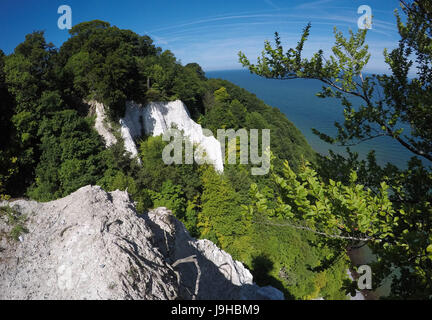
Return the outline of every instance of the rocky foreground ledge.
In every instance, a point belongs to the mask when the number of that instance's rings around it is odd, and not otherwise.
[[[16,214],[25,216],[25,228],[29,231],[18,236],[16,241],[9,237],[12,227],[5,214],[0,215],[0,299],[97,299],[134,299],[157,300],[187,299],[283,299],[283,293],[272,287],[259,287],[254,284],[251,273],[239,262],[208,240],[196,240],[189,235],[182,223],[172,216],[171,211],[161,207],[142,215],[137,215],[134,205],[126,192],[116,191],[109,194],[99,187],[87,186],[65,198],[44,204],[31,201],[20,200],[9,203],[3,202],[1,206],[9,206]]]

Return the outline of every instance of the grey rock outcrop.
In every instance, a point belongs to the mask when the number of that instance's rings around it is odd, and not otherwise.
[[[179,299],[283,299],[282,293],[271,287],[260,288],[254,284],[251,273],[239,262],[207,240],[196,240],[190,237],[182,223],[173,217],[170,211],[161,207],[143,215],[137,215],[133,203],[126,192],[117,191],[108,193],[98,187],[87,186],[65,198],[47,203],[20,200],[0,205],[8,205],[25,216],[28,233],[22,235],[18,243],[4,236],[11,230],[4,216],[0,217],[0,299],[148,299],[154,300]]]

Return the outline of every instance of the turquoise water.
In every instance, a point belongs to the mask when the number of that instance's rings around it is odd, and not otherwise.
[[[282,81],[278,80],[265,79],[251,74],[245,70],[233,70],[231,71],[215,71],[206,73],[207,77],[225,79],[255,94],[267,104],[273,107],[279,108],[296,127],[300,129],[314,150],[322,154],[328,154],[328,150],[331,149],[340,153],[344,153],[345,148],[334,146],[324,142],[311,132],[312,127],[331,136],[336,133],[336,129],[334,125],[335,121],[343,123],[343,108],[338,99],[323,99],[319,98],[315,95],[322,87],[322,83],[317,80],[311,80],[299,79]],[[382,165],[389,162],[402,168],[406,167],[407,161],[414,155],[394,140],[388,137],[380,137],[360,144],[351,149],[359,153],[360,158],[364,158],[370,150],[375,150],[378,163]]]

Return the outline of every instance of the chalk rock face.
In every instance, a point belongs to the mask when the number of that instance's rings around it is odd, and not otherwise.
[[[217,171],[223,172],[223,163],[221,146],[218,140],[212,136],[205,136],[202,127],[191,119],[186,107],[182,101],[178,100],[171,102],[154,102],[150,103],[144,107],[142,105],[131,102],[127,102],[125,117],[120,120],[122,136],[125,142],[125,147],[133,156],[137,155],[136,147],[133,139],[144,134],[154,136],[158,136],[163,134],[174,126],[179,130],[184,132],[184,136],[188,137],[191,142],[198,145],[204,152]]]
[[[198,295],[198,299],[210,300],[225,299],[232,299],[251,300],[260,299],[283,300],[284,296],[282,292],[270,286],[264,287],[259,287],[253,283],[253,277],[249,270],[245,268],[241,262],[235,260],[226,252],[218,248],[215,244],[208,240],[197,240],[191,237],[181,222],[173,217],[170,212],[164,208],[160,208],[148,213],[148,217],[155,225],[159,226],[155,233],[156,242],[163,242],[167,237],[169,245],[165,246],[164,251],[164,256],[169,256],[171,261],[177,261],[185,257],[192,256],[196,256],[198,265],[200,270],[200,282]],[[183,279],[184,286],[180,289],[189,288],[194,288],[197,277],[197,267],[193,264],[189,263],[179,265],[178,269],[180,273],[185,275],[193,274],[193,277],[185,276]],[[188,293],[182,293],[183,297]]]
[[[26,216],[26,227],[29,232],[22,235],[18,243],[6,236],[11,229],[4,216],[0,216],[0,299],[97,299],[149,299],[154,300],[177,299],[283,299],[282,293],[271,287],[260,288],[254,284],[251,273],[239,262],[207,240],[196,240],[190,237],[183,224],[173,217],[170,211],[164,208],[159,208],[140,216],[136,214],[134,205],[126,192],[117,191],[108,193],[97,187],[87,186],[63,199],[47,203],[20,200],[10,203],[2,202],[2,206],[8,205],[18,212]]]
[[[103,104],[93,100],[87,103],[94,109],[96,114],[95,127],[96,131],[102,136],[105,142],[106,147],[109,147],[117,143],[117,141],[116,137],[112,134],[112,130],[109,124],[106,120],[107,118],[105,108]]]

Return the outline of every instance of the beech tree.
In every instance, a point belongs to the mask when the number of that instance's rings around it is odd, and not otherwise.
[[[351,152],[346,159],[335,154],[321,161],[326,167],[317,169],[321,177],[306,162],[298,176],[293,172],[287,162],[283,176],[274,175],[275,190],[263,192],[253,185],[254,203],[247,209],[252,218],[257,211],[270,217],[275,215],[286,220],[282,225],[306,229],[321,235],[343,248],[349,245],[368,244],[379,257],[373,268],[376,287],[387,277],[393,277],[391,296],[401,298],[432,298],[432,173],[430,167],[425,167],[419,158],[429,165],[432,157],[432,4],[425,0],[410,1],[400,1],[402,10],[406,17],[406,22],[396,13],[397,24],[400,36],[399,46],[391,51],[385,50],[384,57],[391,71],[390,75],[366,75],[363,71],[370,58],[366,40],[367,30],[349,31],[348,39],[335,28],[335,43],[331,55],[326,56],[321,49],[310,58],[302,57],[303,47],[309,36],[311,25],[307,25],[296,47],[284,50],[279,34],[275,35],[275,48],[267,40],[262,54],[253,65],[243,53],[239,52],[240,62],[253,73],[267,78],[285,80],[300,78],[321,80],[324,85],[318,96],[323,98],[332,97],[340,99],[344,114],[344,123],[336,123],[337,135],[332,137],[314,130],[324,141],[345,146],[350,146],[384,135],[395,140],[415,156],[408,164],[408,169],[402,170],[389,163],[384,169],[377,165],[372,152],[366,160],[360,161]],[[355,106],[352,98],[362,102],[359,107]],[[302,221],[305,225],[297,225],[296,221]],[[416,77],[411,77],[411,71],[415,71]]]

